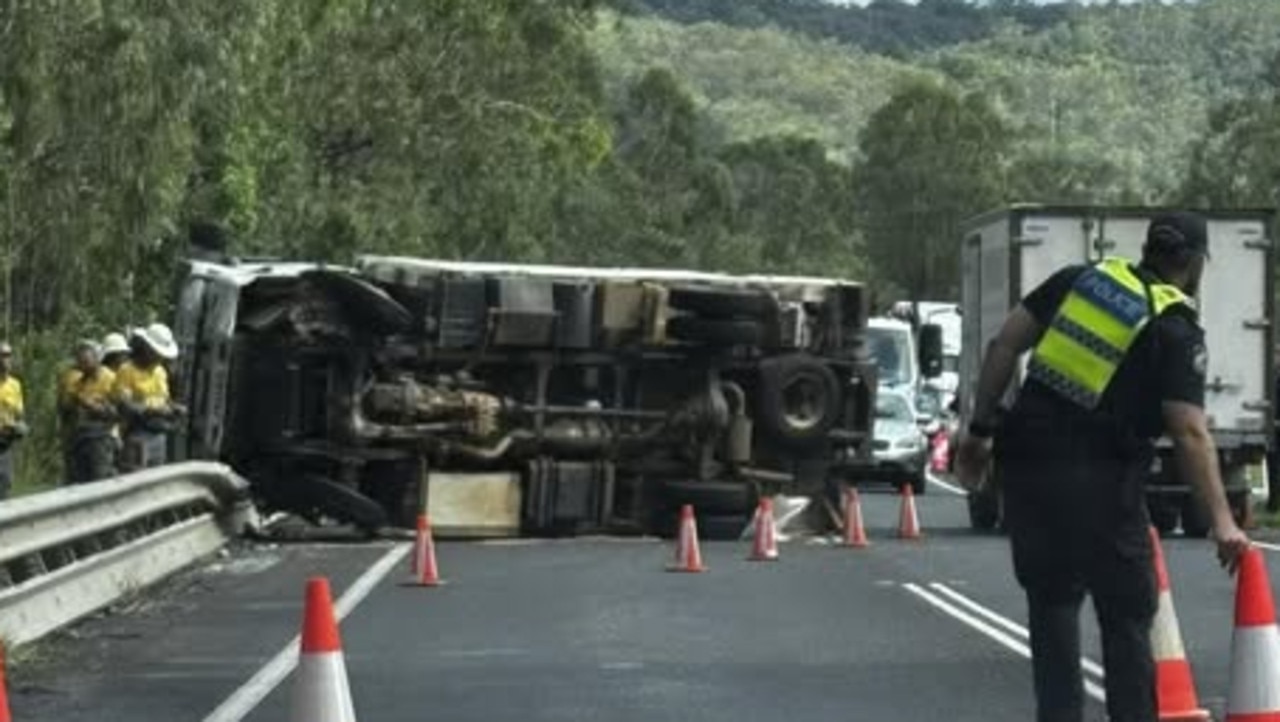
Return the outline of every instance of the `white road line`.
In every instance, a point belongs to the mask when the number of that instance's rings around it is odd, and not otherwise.
[[[1280,545],[1273,544],[1254,540],[1251,542],[1256,546],[1272,551],[1280,552]]]
[[[934,593],[924,589],[913,583],[904,583],[903,587],[935,608],[980,632],[1003,646],[1027,659],[1031,659],[1030,649],[1024,642],[1014,638],[1005,632],[973,616]],[[1099,702],[1105,702],[1105,692],[1100,686],[1091,680],[1085,679],[1084,684],[1085,692]]]
[[[204,718],[203,722],[240,722],[288,676],[297,665],[300,642],[300,637],[296,636],[247,682],[233,693],[216,709]],[[412,548],[412,544],[401,544],[392,548],[354,582],[334,605],[336,617],[341,622],[408,553]]]
[[[968,492],[963,488],[941,480],[936,476],[929,472],[926,476],[927,480],[941,487],[947,491],[960,496],[967,496]]]
[[[1017,635],[1024,639],[1029,639],[1029,630],[1021,625],[941,583],[935,582],[929,584],[931,589],[940,593],[973,612]],[[1105,672],[1101,665],[1090,658],[1081,656],[1081,667],[1088,673],[1093,674],[1101,680],[1105,677]]]

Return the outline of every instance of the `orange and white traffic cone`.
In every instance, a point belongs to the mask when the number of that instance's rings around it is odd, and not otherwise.
[[[856,488],[850,488],[845,491],[844,538],[843,546],[861,548],[869,545],[863,521],[859,496]]]
[[[1247,550],[1241,558],[1238,574],[1226,722],[1280,722],[1280,628],[1277,624],[1273,597],[1262,550],[1255,547]]]
[[[12,722],[7,696],[6,663],[5,653],[2,645],[0,645],[0,722]]]
[[[898,536],[903,539],[918,539],[922,537],[912,486],[908,484],[904,484],[902,492],[902,498]]]
[[[290,721],[295,722],[355,722],[355,714],[346,671],[341,642],[334,612],[328,579],[323,577],[308,579],[306,590],[306,601],[300,649],[300,655],[293,688]]]
[[[412,567],[413,576],[410,584],[414,586],[439,586],[445,583],[439,575],[432,532],[429,518],[427,514],[418,515]]]
[[[776,523],[773,512],[772,500],[766,496],[760,500],[756,513],[753,548],[747,560],[754,561],[775,561],[779,559],[779,551],[777,543]]]
[[[1178,620],[1172,598],[1170,581],[1158,533],[1154,527],[1149,527],[1149,533],[1153,547],[1154,566],[1158,583],[1158,606],[1150,637],[1153,654],[1157,670],[1157,692],[1159,719],[1165,722],[1198,722],[1212,719],[1210,713],[1199,705],[1190,664],[1186,656]]]
[[[668,571],[697,573],[705,571],[700,552],[698,536],[693,506],[687,504],[682,506],[680,514],[680,526],[674,564],[668,567]]]

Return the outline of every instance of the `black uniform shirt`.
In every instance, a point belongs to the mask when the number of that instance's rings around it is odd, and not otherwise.
[[[1131,462],[1148,459],[1153,451],[1152,441],[1163,434],[1162,401],[1180,401],[1203,407],[1204,403],[1207,354],[1203,333],[1192,310],[1180,305],[1167,310],[1143,329],[1125,357],[1095,410],[1085,410],[1033,379],[1028,378],[1019,394],[1010,420],[1015,426],[1020,418],[1031,423],[1031,428],[1045,428],[1043,422],[1052,419],[1059,432],[1096,438],[1100,453],[1119,456]],[[1060,270],[1026,296],[1021,302],[1042,327],[1048,326],[1076,280],[1089,267],[1077,264]],[[1031,446],[1052,454],[1053,438],[1032,440]],[[1130,266],[1138,276],[1150,284],[1160,280],[1148,270]]]

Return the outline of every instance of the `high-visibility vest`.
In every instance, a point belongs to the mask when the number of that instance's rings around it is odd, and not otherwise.
[[[1176,286],[1160,283],[1148,284],[1134,274],[1127,260],[1110,256],[1082,273],[1073,285],[1034,350],[1028,366],[1028,375],[1086,409],[1095,409],[1127,353],[1146,324],[1173,306],[1183,304],[1194,310],[1194,302]]]

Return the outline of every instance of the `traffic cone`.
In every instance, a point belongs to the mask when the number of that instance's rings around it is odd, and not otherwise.
[[[1238,575],[1226,722],[1280,722],[1280,629],[1277,625],[1273,598],[1262,550],[1255,547],[1246,551],[1241,559]]]
[[[439,576],[430,521],[427,513],[418,515],[412,567],[413,576],[410,584],[414,586],[439,586],[445,583]]]
[[[0,645],[0,722],[12,722],[7,696],[6,661],[4,650],[2,645]]]
[[[779,557],[779,551],[777,541],[776,522],[774,518],[772,500],[767,497],[760,499],[755,518],[755,529],[753,547],[752,551],[748,558],[751,561],[776,561]]]
[[[903,486],[899,528],[898,537],[904,539],[918,539],[922,537],[912,486],[908,483]]]
[[[308,579],[306,590],[306,600],[298,666],[292,691],[291,722],[355,722],[353,703],[348,683],[340,636],[335,617],[328,579],[323,576]]]
[[[668,571],[697,573],[705,571],[700,552],[698,536],[693,506],[687,504],[682,506],[680,514],[680,526],[674,564],[668,567]]]
[[[869,545],[864,526],[861,509],[859,496],[856,488],[850,488],[845,491],[844,538],[844,546],[858,548],[865,547]]]
[[[1210,713],[1199,705],[1190,664],[1186,657],[1178,620],[1172,598],[1170,581],[1158,533],[1152,525],[1148,530],[1153,546],[1153,558],[1158,587],[1158,606],[1150,637],[1152,650],[1157,670],[1157,690],[1159,719],[1168,722],[1197,722],[1211,719]]]

